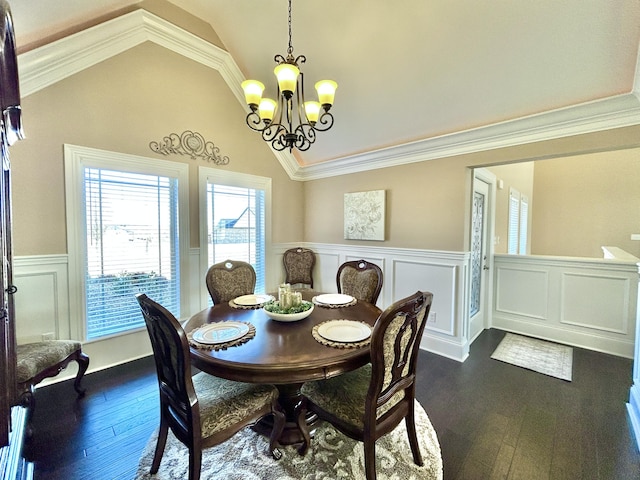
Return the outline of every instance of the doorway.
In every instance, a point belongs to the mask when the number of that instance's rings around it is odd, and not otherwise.
[[[489,326],[493,282],[492,281],[493,237],[495,213],[494,209],[495,197],[495,176],[484,169],[475,169],[473,179],[470,250],[469,324],[469,342],[471,343],[483,330]]]

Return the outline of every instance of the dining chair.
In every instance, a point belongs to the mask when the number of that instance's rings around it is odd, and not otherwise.
[[[387,308],[377,319],[372,332],[370,347],[371,363],[354,371],[325,380],[306,383],[302,389],[306,404],[304,408],[317,414],[319,418],[327,421],[344,434],[364,444],[365,471],[367,480],[375,480],[375,444],[377,439],[390,432],[404,419],[414,463],[421,467],[423,463],[416,432],[414,407],[415,403],[415,386],[417,358],[420,342],[432,303],[432,293],[419,291],[414,294],[396,302]]]
[[[283,260],[285,271],[285,282],[292,285],[299,284],[308,285],[310,289],[313,289],[313,270],[316,260],[315,253],[309,249],[301,247],[285,250],[283,256]]]
[[[246,262],[233,260],[225,260],[210,267],[206,275],[206,285],[214,304],[224,303],[243,295],[253,294],[256,283],[256,274],[252,265]]]
[[[143,294],[135,295],[140,305],[151,342],[156,366],[160,397],[160,424],[157,442],[150,473],[157,473],[163,455],[169,429],[189,450],[189,480],[197,480],[200,475],[202,450],[227,440],[244,427],[254,423],[265,415],[274,414],[274,424],[270,437],[269,449],[274,458],[279,459],[281,454],[277,447],[279,437],[285,425],[285,417],[278,402],[278,390],[272,385],[253,384],[231,381],[200,372],[192,377],[189,346],[185,332],[175,317],[166,309]]]
[[[348,294],[360,301],[365,301],[374,305],[376,304],[383,285],[383,273],[378,265],[363,260],[356,261],[348,261],[342,264],[338,269],[336,278],[338,293]]]

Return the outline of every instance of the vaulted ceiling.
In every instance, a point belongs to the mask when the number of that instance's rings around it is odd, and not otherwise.
[[[317,2],[294,0],[292,13],[294,55],[304,54],[308,60],[303,66],[308,93],[317,79],[331,78],[339,83],[333,112],[337,121],[331,130],[321,134],[309,151],[296,154],[296,161],[303,167],[322,169],[324,165],[388,162],[391,158],[428,159],[464,151],[461,147],[484,149],[529,141],[640,123],[640,80],[637,72],[640,40],[640,3],[636,0],[520,0],[487,2],[439,0],[404,0],[398,3],[385,0],[325,0]],[[275,95],[274,55],[287,53],[287,0],[168,0],[211,25],[245,77],[259,79],[268,86],[266,94]],[[85,24],[88,20],[145,2],[130,0],[11,0],[19,50]]]

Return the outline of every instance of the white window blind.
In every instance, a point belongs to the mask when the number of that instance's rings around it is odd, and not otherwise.
[[[526,255],[527,253],[528,219],[528,198],[524,195],[520,195],[520,207],[519,230],[519,248],[518,253],[522,255]]]
[[[518,191],[512,188],[511,187],[509,197],[509,212],[508,235],[508,254],[518,254],[518,242],[519,238],[518,234],[519,228],[520,200],[520,195]]]
[[[84,179],[86,251],[86,339],[93,339],[145,326],[134,294],[143,292],[172,312],[178,318],[180,314],[180,257],[178,239],[178,179],[172,177],[126,172],[101,168],[84,167]]]
[[[265,190],[238,186],[234,186],[207,182],[207,208],[208,266],[230,259],[244,261],[251,264],[256,272],[256,293],[265,293]]]

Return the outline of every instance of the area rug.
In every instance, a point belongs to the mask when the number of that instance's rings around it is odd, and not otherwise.
[[[337,431],[327,423],[321,423],[316,430],[309,450],[305,456],[300,456],[293,446],[280,447],[282,458],[276,462],[269,453],[267,439],[247,427],[225,443],[203,450],[201,480],[294,480],[365,479],[363,444],[350,439]],[[438,439],[429,419],[421,405],[416,400],[416,427],[424,464],[421,468],[414,464],[404,422],[391,432],[376,442],[376,468],[378,480],[397,480],[442,479],[442,459]],[[142,454],[135,479],[182,480],[188,478],[188,450],[170,432],[158,474],[149,475],[158,432],[151,436]]]
[[[531,370],[540,373],[568,381],[572,381],[572,370],[573,348],[555,343],[514,334],[507,333],[490,358]]]

